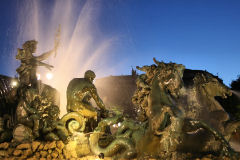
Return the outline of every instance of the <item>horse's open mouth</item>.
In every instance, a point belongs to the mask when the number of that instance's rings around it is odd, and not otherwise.
[[[193,131],[185,132],[188,134],[192,134],[190,135],[196,134],[201,131],[205,129],[202,128],[199,128]]]

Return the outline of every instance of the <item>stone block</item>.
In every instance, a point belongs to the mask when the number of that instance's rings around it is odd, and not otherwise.
[[[31,144],[27,143],[24,143],[19,145],[15,148],[20,150],[27,149],[31,149]]]
[[[41,143],[37,141],[33,141],[35,142],[32,142],[32,151],[35,152],[40,145]]]
[[[0,149],[5,149],[5,150],[9,147],[9,143],[5,142],[0,144]]]
[[[50,143],[48,147],[50,148],[48,149],[52,149],[56,148],[56,141],[54,141]]]
[[[57,148],[54,150],[58,152],[58,154],[61,154],[62,152],[63,151],[58,148]]]
[[[51,148],[50,150],[49,148],[48,153],[51,154],[52,152]]]
[[[57,143],[56,144],[58,149],[62,150],[64,147],[65,146],[63,142],[61,141],[57,141]]]
[[[49,148],[49,143],[46,143],[43,148],[43,150],[48,150]]]
[[[40,154],[42,158],[46,158],[48,154],[48,152],[46,151],[40,151]]]
[[[47,155],[47,160],[52,160],[52,158],[50,154]]]
[[[13,152],[15,150],[13,149],[15,148],[8,148],[7,151],[10,156]]]
[[[17,149],[13,151],[13,155],[15,156],[19,156],[22,155],[22,150],[19,150]]]
[[[8,152],[4,150],[0,150],[0,156],[3,157],[8,157],[9,156]]]
[[[28,156],[32,155],[32,153],[33,153],[31,149],[26,149],[28,150],[24,150],[22,155],[25,157],[30,157]]]
[[[38,152],[39,151],[43,150],[44,146],[44,144],[40,144],[38,148]]]
[[[53,159],[54,158],[57,158],[58,156],[58,152],[57,151],[53,151],[51,155]]]

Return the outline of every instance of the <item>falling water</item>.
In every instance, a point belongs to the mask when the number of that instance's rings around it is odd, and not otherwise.
[[[112,43],[114,38],[106,38],[98,32],[97,24],[97,20],[100,10],[99,1],[86,1],[59,0],[55,1],[44,1],[49,4],[43,4],[42,1],[22,1],[19,5],[19,33],[18,38],[19,44],[23,44],[25,41],[33,39],[39,41],[36,55],[41,54],[52,49],[54,45],[54,37],[59,24],[61,25],[61,43],[56,57],[53,56],[44,62],[55,66],[52,71],[53,77],[50,81],[45,76],[49,71],[41,66],[38,72],[41,74],[41,80],[45,83],[50,85],[57,89],[60,93],[61,103],[60,101],[61,115],[66,114],[66,89],[70,80],[75,77],[82,77],[85,71],[89,69],[93,69],[98,77],[114,74],[114,68],[107,66],[108,62],[108,59]]]
[[[233,90],[230,91],[239,98],[240,101],[240,92]]]

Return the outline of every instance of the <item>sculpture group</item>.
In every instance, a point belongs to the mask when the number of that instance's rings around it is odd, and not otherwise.
[[[188,70],[181,64],[159,62],[154,58],[154,64],[149,66],[137,67],[137,69],[146,73],[139,75],[136,81],[137,88],[131,100],[137,109],[137,118],[129,117],[119,112],[107,110],[103,102],[99,96],[93,81],[96,76],[94,72],[90,70],[86,71],[83,78],[73,78],[66,89],[67,97],[67,114],[60,118],[59,117],[60,112],[59,105],[52,95],[58,93],[55,89],[38,81],[36,75],[36,70],[40,65],[50,69],[54,66],[41,62],[56,52],[59,44],[59,39],[56,39],[54,49],[39,56],[33,56],[36,50],[37,41],[33,40],[25,42],[22,49],[18,49],[16,59],[21,60],[21,65],[17,69],[19,85],[13,89],[11,95],[17,103],[15,118],[12,128],[6,125],[5,121],[10,119],[7,115],[0,117],[0,125],[5,126],[0,129],[1,136],[0,141],[11,141],[15,143],[21,143],[35,140],[46,141],[56,141],[61,140],[67,145],[72,137],[80,133],[88,137],[88,144],[92,154],[98,155],[100,158],[105,156],[117,158],[123,158],[148,157],[169,159],[180,158],[190,158],[187,152],[194,153],[204,153],[211,152],[218,153],[231,158],[237,158],[238,154],[232,149],[229,143],[232,134],[240,125],[240,121],[232,121],[228,114],[216,100],[215,97],[220,95],[223,99],[232,94],[229,88],[224,85],[219,78],[205,71],[198,71]],[[99,109],[94,108],[90,102],[92,97]],[[111,130],[112,125],[120,124],[114,132]]]
[[[19,86],[17,87],[16,96],[18,96],[18,104],[16,110],[16,120],[17,126],[14,132],[15,140],[20,141],[27,141],[40,138],[41,139],[53,141],[54,140],[60,140],[67,141],[68,136],[71,131],[72,124],[68,120],[72,118],[75,120],[81,119],[79,123],[84,123],[85,128],[80,131],[88,132],[92,131],[97,124],[98,112],[90,103],[90,99],[93,98],[100,109],[101,116],[107,116],[107,111],[102,101],[98,95],[96,88],[93,83],[93,81],[96,76],[94,72],[90,70],[85,72],[84,78],[76,78],[71,81],[67,89],[67,111],[69,114],[65,115],[61,121],[59,117],[60,112],[59,108],[52,98],[50,90],[43,96],[44,91],[40,91],[42,86],[41,81],[37,80],[37,67],[42,66],[46,67],[51,70],[54,66],[41,62],[56,52],[59,44],[59,39],[56,39],[54,49],[39,56],[33,56],[36,50],[37,45],[37,41],[33,40],[27,41],[23,44],[23,49],[18,49],[17,59],[21,61],[21,65],[17,69],[19,76]],[[18,135],[19,128],[23,128],[29,131],[29,136],[19,140]],[[72,115],[79,117],[74,119]],[[43,90],[47,88],[46,85]]]

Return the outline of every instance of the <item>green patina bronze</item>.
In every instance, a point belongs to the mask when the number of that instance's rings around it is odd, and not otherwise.
[[[93,131],[93,130],[97,125],[98,112],[96,108],[94,108],[90,102],[91,98],[93,98],[100,109],[100,116],[103,117],[107,117],[108,111],[107,111],[103,102],[99,96],[97,92],[97,90],[94,84],[93,85],[93,81],[96,76],[94,72],[90,70],[89,70],[85,72],[84,78],[75,78],[71,80],[67,88],[67,111],[68,113],[75,112],[79,114],[86,119],[87,126],[85,131],[88,132]],[[76,121],[76,118],[70,116],[69,119],[75,119]],[[79,122],[80,124],[83,122]]]
[[[44,136],[44,139],[50,141],[56,141],[60,140],[67,141],[68,135],[68,131],[65,126],[59,118],[60,111],[58,106],[52,105],[52,106],[45,109],[45,113],[46,115],[43,119],[43,125],[42,132]]]

